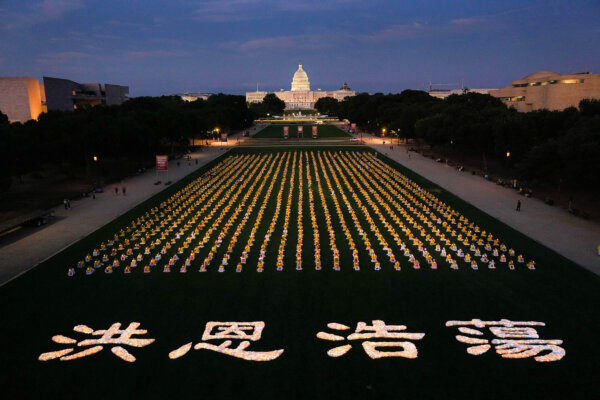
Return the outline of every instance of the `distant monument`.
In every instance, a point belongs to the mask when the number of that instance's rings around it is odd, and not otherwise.
[[[307,110],[314,109],[314,105],[318,99],[326,97],[334,98],[340,101],[347,97],[355,96],[356,92],[351,89],[345,82],[339,90],[331,91],[323,91],[319,89],[315,91],[310,91],[310,82],[307,73],[303,70],[301,62],[297,70],[294,74],[291,84],[291,90],[285,92],[282,88],[279,92],[274,92],[275,95],[286,103],[286,110]],[[256,90],[256,92],[246,92],[246,101],[249,103],[257,103],[262,102],[263,98],[270,92]]]

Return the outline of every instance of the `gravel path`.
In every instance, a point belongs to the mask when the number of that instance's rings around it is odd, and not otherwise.
[[[156,173],[152,170],[119,183],[104,187],[104,193],[96,194],[95,200],[90,197],[71,202],[72,208],[66,211],[63,206],[55,208],[51,223],[40,228],[24,228],[0,238],[0,286],[18,276],[91,233],[166,188],[164,184],[154,185],[157,179]],[[195,171],[210,161],[225,153],[225,147],[215,146],[204,151],[192,154],[192,161],[176,160],[169,162],[169,173],[161,172],[157,178],[164,182],[169,180],[174,183]],[[122,193],[122,187],[126,186],[126,197]],[[119,193],[115,196],[115,187],[119,188]],[[194,160],[198,160],[197,166]]]
[[[365,134],[362,139],[370,146],[483,211],[596,274],[600,276],[600,258],[597,252],[597,247],[600,243],[600,227],[598,223],[573,216],[563,209],[550,206],[535,198],[527,198],[519,194],[514,190],[500,186],[467,172],[458,172],[455,168],[411,152],[409,157],[405,147],[394,145],[394,150],[390,150],[389,141],[384,146],[381,140]],[[515,211],[518,199],[522,203],[520,212]]]

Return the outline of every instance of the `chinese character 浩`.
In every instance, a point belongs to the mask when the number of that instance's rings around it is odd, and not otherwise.
[[[373,320],[372,325],[368,325],[364,322],[358,322],[355,332],[346,337],[335,334],[324,332],[319,332],[316,336],[320,339],[332,341],[357,340],[363,340],[362,347],[370,358],[375,359],[389,357],[417,358],[418,352],[415,344],[407,340],[420,340],[426,335],[423,333],[413,333],[405,332],[407,326],[401,325],[386,325],[384,321],[380,320]],[[326,353],[331,357],[339,357],[345,354],[352,348],[352,344],[345,344],[331,349]],[[350,330],[350,327],[337,323],[328,323],[328,328],[338,331]],[[391,351],[382,351],[381,348],[394,348],[397,350]],[[384,341],[380,340],[374,341],[364,339],[385,339]]]

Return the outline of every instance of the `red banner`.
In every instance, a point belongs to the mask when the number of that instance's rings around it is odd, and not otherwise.
[[[221,133],[220,136],[220,141],[223,142],[227,142],[228,140],[228,134],[226,133]]]
[[[284,126],[283,129],[283,134],[284,138],[290,137],[289,136],[289,128],[288,126]]]
[[[318,133],[318,128],[315,124],[315,126],[312,126],[312,135],[313,137],[317,137]]]
[[[356,123],[352,123],[351,126],[351,128],[354,132],[356,129]]]
[[[159,171],[167,171],[168,169],[168,156],[166,155],[156,155],[156,170]]]
[[[303,126],[299,125],[297,129],[298,129],[298,133],[303,133]]]

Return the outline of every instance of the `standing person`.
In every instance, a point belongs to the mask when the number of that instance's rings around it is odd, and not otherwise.
[[[64,208],[65,210],[68,209],[68,200],[66,198],[63,200]]]
[[[122,188],[122,193],[125,197],[126,193],[126,188],[124,185]]]
[[[520,211],[521,209],[521,202],[519,199],[517,202],[516,211]]]
[[[115,195],[118,195],[118,190],[119,192],[118,186],[115,186]]]
[[[69,209],[71,208],[71,204],[69,199],[67,199],[67,205]]]

